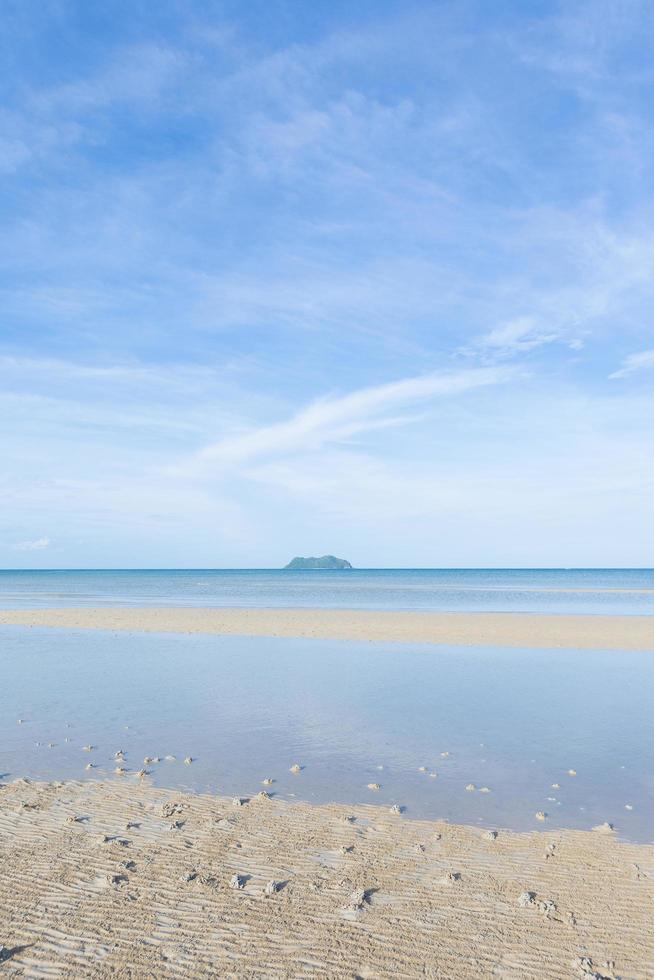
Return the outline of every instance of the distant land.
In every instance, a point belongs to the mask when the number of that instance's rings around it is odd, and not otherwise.
[[[296,570],[314,570],[318,569],[325,570],[333,570],[352,569],[353,566],[346,560],[330,555],[326,555],[321,557],[294,557],[285,567],[285,569]]]

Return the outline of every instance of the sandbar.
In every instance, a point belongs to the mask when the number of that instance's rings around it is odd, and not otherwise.
[[[0,625],[160,632],[316,638],[343,640],[537,648],[603,649],[608,650],[654,650],[654,616],[567,615],[510,613],[416,612],[327,609],[168,607],[81,607],[0,611]]]

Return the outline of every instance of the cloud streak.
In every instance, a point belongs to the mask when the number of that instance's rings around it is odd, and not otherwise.
[[[341,397],[322,398],[311,403],[284,422],[261,427],[208,445],[194,457],[196,463],[226,466],[242,464],[255,459],[299,452],[316,452],[329,443],[344,442],[359,434],[404,423],[410,419],[390,413],[439,398],[460,395],[473,389],[501,383],[511,376],[511,370],[500,368],[481,368],[449,373],[435,372],[372,387],[363,388]]]
[[[621,379],[641,370],[654,369],[654,349],[650,349],[628,355],[623,361],[621,368],[609,375],[609,379]]]

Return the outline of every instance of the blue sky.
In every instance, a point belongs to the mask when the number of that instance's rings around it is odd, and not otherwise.
[[[337,553],[362,566],[654,565],[654,59],[654,7],[638,0],[578,2],[281,2],[5,0],[2,7],[0,374],[0,566],[9,567],[278,566],[294,554]]]

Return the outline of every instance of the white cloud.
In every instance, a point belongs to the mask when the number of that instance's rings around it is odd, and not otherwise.
[[[28,540],[17,543],[14,547],[15,550],[20,551],[38,551],[43,550],[49,547],[51,543],[49,537],[43,537],[35,540]]]
[[[505,322],[482,337],[479,342],[481,347],[493,348],[508,353],[514,353],[526,351],[555,341],[560,337],[557,332],[544,332],[540,330],[534,317],[522,316]]]
[[[625,377],[635,372],[643,369],[654,368],[654,349],[650,349],[628,355],[622,362],[622,367],[608,376],[612,379],[617,379]]]
[[[440,397],[459,394],[478,387],[497,384],[508,379],[512,372],[498,368],[479,368],[459,372],[426,374],[372,387],[363,388],[341,397],[324,398],[314,401],[284,422],[257,428],[235,436],[226,438],[205,447],[192,459],[195,464],[233,465],[260,458],[303,451],[315,451],[327,444],[342,442],[359,433],[401,424],[409,419],[405,416],[391,414],[408,406]]]

